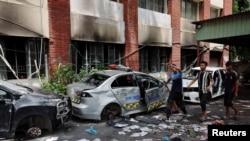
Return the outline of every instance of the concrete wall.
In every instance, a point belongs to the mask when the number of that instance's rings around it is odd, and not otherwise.
[[[211,7],[214,7],[219,9],[223,9],[224,1],[222,0],[210,0]]]
[[[151,42],[155,42],[149,45],[164,46],[171,46],[172,42],[171,41],[172,37],[171,20],[170,15],[153,11],[145,9],[139,8],[138,11],[138,21],[139,27],[138,31],[139,37],[139,43],[140,45],[147,44]]]
[[[5,0],[0,0],[0,34],[11,36],[33,37],[37,37],[44,36],[48,38],[49,36],[48,17],[47,0],[39,1],[41,0],[22,0],[24,1],[16,0],[7,1]]]
[[[71,34],[72,40],[94,41],[98,42],[121,43],[125,44],[125,24],[123,18],[123,4],[122,4],[108,0],[71,0],[70,2],[71,16]]]
[[[181,46],[185,46],[196,45],[197,43],[196,39],[195,38],[195,25],[190,22],[193,22],[193,20],[182,18],[181,19],[181,42],[180,40]]]

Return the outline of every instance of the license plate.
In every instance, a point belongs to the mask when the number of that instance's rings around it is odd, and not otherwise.
[[[76,97],[72,97],[71,100],[73,102],[79,104],[81,101],[81,99]]]

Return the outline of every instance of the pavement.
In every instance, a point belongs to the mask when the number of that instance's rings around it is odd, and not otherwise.
[[[225,110],[223,104],[223,97],[220,97],[213,100],[207,105],[208,114],[208,118],[205,122],[200,122],[199,119],[201,112],[200,106],[197,104],[186,103],[186,107],[188,112],[188,116],[187,119],[183,119],[182,113],[177,113],[172,115],[169,120],[165,120],[165,109],[163,108],[147,113],[142,113],[130,116],[125,118],[123,117],[118,117],[113,120],[107,121],[97,121],[85,120],[73,117],[69,122],[61,127],[57,130],[51,133],[45,131],[44,135],[38,138],[34,139],[28,139],[23,136],[19,136],[15,139],[11,140],[19,140],[42,141],[193,141],[208,140],[208,125],[250,125],[250,87],[240,87],[239,96],[235,100],[235,106],[239,109],[240,113],[237,119],[233,118],[227,119],[222,119],[225,114]],[[234,116],[233,110],[230,110],[232,117]]]

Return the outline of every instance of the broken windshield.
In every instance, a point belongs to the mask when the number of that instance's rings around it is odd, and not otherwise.
[[[81,81],[79,82],[83,83],[87,83],[91,85],[99,86],[101,84],[107,79],[110,77],[105,75],[100,74],[96,74],[98,73],[91,75],[85,78]]]

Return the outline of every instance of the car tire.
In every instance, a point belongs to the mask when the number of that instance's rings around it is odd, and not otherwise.
[[[107,120],[114,119],[115,116],[121,113],[121,107],[117,104],[110,104],[106,106],[103,110],[101,114],[101,120],[105,121]]]
[[[39,137],[42,133],[42,131],[40,127],[32,127],[28,128],[28,130],[26,131],[26,135],[31,138],[34,138]]]

